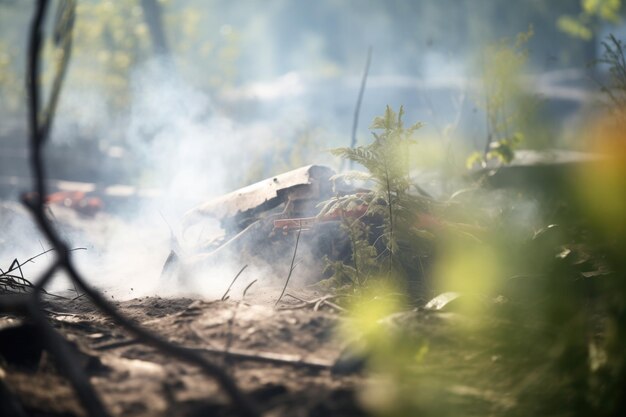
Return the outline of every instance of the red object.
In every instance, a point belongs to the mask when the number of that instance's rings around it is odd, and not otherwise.
[[[60,191],[47,196],[46,201],[47,204],[52,204],[59,205],[73,209],[79,213],[88,216],[92,216],[103,209],[104,205],[101,199],[97,197],[89,196],[84,192],[80,191]]]
[[[291,230],[309,230],[313,224],[320,222],[339,220],[343,218],[348,218],[357,219],[363,217],[367,211],[368,207],[366,204],[362,204],[351,210],[335,210],[319,217],[293,218],[282,219],[274,220],[274,230],[281,230],[285,233]],[[417,214],[416,228],[435,231],[440,229],[445,225],[440,219],[430,214],[424,213]]]
[[[274,230],[279,229],[285,232],[292,230],[300,230],[298,229],[306,230],[310,229],[313,224],[320,222],[339,220],[346,217],[356,219],[362,217],[367,211],[368,206],[366,204],[362,204],[351,210],[340,210],[338,209],[319,217],[293,218],[282,219],[274,220]]]

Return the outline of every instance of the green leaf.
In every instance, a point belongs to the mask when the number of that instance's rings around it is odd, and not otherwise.
[[[416,131],[422,128],[425,125],[421,122],[418,122],[414,124],[407,129],[407,133],[409,136],[413,134]]]

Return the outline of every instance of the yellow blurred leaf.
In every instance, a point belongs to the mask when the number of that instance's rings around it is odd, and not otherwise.
[[[592,32],[590,28],[583,24],[580,20],[570,16],[561,16],[557,21],[557,27],[562,31],[570,35],[584,40],[588,40],[592,38]]]

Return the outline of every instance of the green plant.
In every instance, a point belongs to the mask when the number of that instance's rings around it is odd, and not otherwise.
[[[332,273],[334,283],[340,286],[361,286],[366,284],[372,271],[377,270],[378,266],[376,248],[368,241],[371,234],[371,227],[367,224],[359,219],[352,219],[348,217],[343,217],[341,226],[349,238],[352,250],[352,264],[349,265],[340,260],[332,261],[326,256],[324,260],[326,264],[323,274]]]
[[[373,277],[393,278],[414,288],[423,274],[422,258],[427,256],[429,234],[419,227],[419,214],[430,211],[431,199],[411,192],[412,186],[409,174],[410,169],[409,158],[410,147],[415,143],[412,138],[413,133],[421,127],[421,122],[405,128],[403,119],[404,111],[402,106],[397,113],[388,105],[383,116],[375,118],[371,126],[374,141],[370,144],[353,148],[338,148],[330,151],[335,155],[360,164],[366,171],[350,171],[339,175],[335,178],[366,181],[372,184],[372,189],[367,192],[338,197],[325,203],[320,215],[332,212],[345,213],[355,212],[357,207],[366,207],[364,214],[357,218],[344,215],[344,225],[352,244],[352,265],[334,263],[329,266],[335,273],[334,278],[341,282],[363,284]]]
[[[468,239],[459,234],[447,233],[437,240],[439,250],[432,271],[433,285],[440,294],[454,292],[459,296],[443,308],[447,315],[420,310],[398,314],[399,306],[382,294],[364,293],[349,306],[350,321],[343,330],[349,337],[355,334],[365,340],[371,384],[363,393],[364,403],[377,416],[423,415],[553,415],[574,416],[623,414],[624,360],[625,297],[623,249],[626,235],[624,227],[624,148],[611,141],[613,154],[623,153],[620,158],[574,169],[571,182],[562,183],[559,214],[555,216],[552,198],[536,197],[536,213],[529,215],[529,196],[512,190],[506,194],[482,189],[459,195],[458,200],[467,215],[482,219],[480,240]]]
[[[469,169],[475,165],[485,166],[489,160],[496,159],[503,163],[509,163],[513,160],[515,150],[523,140],[522,125],[524,120],[527,116],[523,110],[521,105],[525,95],[521,75],[528,59],[528,52],[524,47],[534,34],[532,25],[527,32],[518,34],[512,46],[507,38],[487,47],[483,54],[482,71],[482,81],[484,93],[484,110],[486,119],[487,135],[484,151],[471,154],[467,160],[466,164]]]

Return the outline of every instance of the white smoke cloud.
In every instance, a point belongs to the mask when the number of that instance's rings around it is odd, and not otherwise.
[[[287,127],[266,123],[239,124],[222,114],[208,95],[192,87],[179,77],[173,66],[159,62],[151,62],[135,70],[131,84],[131,100],[126,119],[106,120],[114,126],[103,125],[99,134],[104,137],[108,128],[124,132],[127,151],[141,167],[139,178],[128,178],[139,188],[155,188],[159,190],[159,198],[144,199],[138,207],[129,208],[121,219],[102,214],[93,221],[82,220],[72,211],[58,209],[56,216],[64,225],[64,236],[72,246],[87,246],[89,250],[74,253],[73,257],[88,281],[116,299],[153,295],[220,297],[245,261],[236,254],[228,254],[201,269],[187,272],[184,277],[161,278],[161,271],[171,249],[170,225],[182,247],[181,256],[191,253],[202,237],[218,233],[218,223],[208,221],[202,227],[202,236],[180,233],[179,222],[182,214],[198,203],[232,190],[233,184],[244,178],[254,160],[268,154],[277,144],[278,138],[274,132],[293,136],[297,123]],[[231,291],[234,297],[239,296],[244,286],[258,278],[257,286],[273,281],[286,270],[273,261],[254,260]],[[85,108],[86,118],[82,119],[80,106],[71,106],[73,120],[93,121],[93,109]],[[57,132],[69,133],[71,128],[61,113]],[[68,289],[68,281],[58,280],[53,288],[60,291]],[[70,89],[67,102],[74,100]]]

